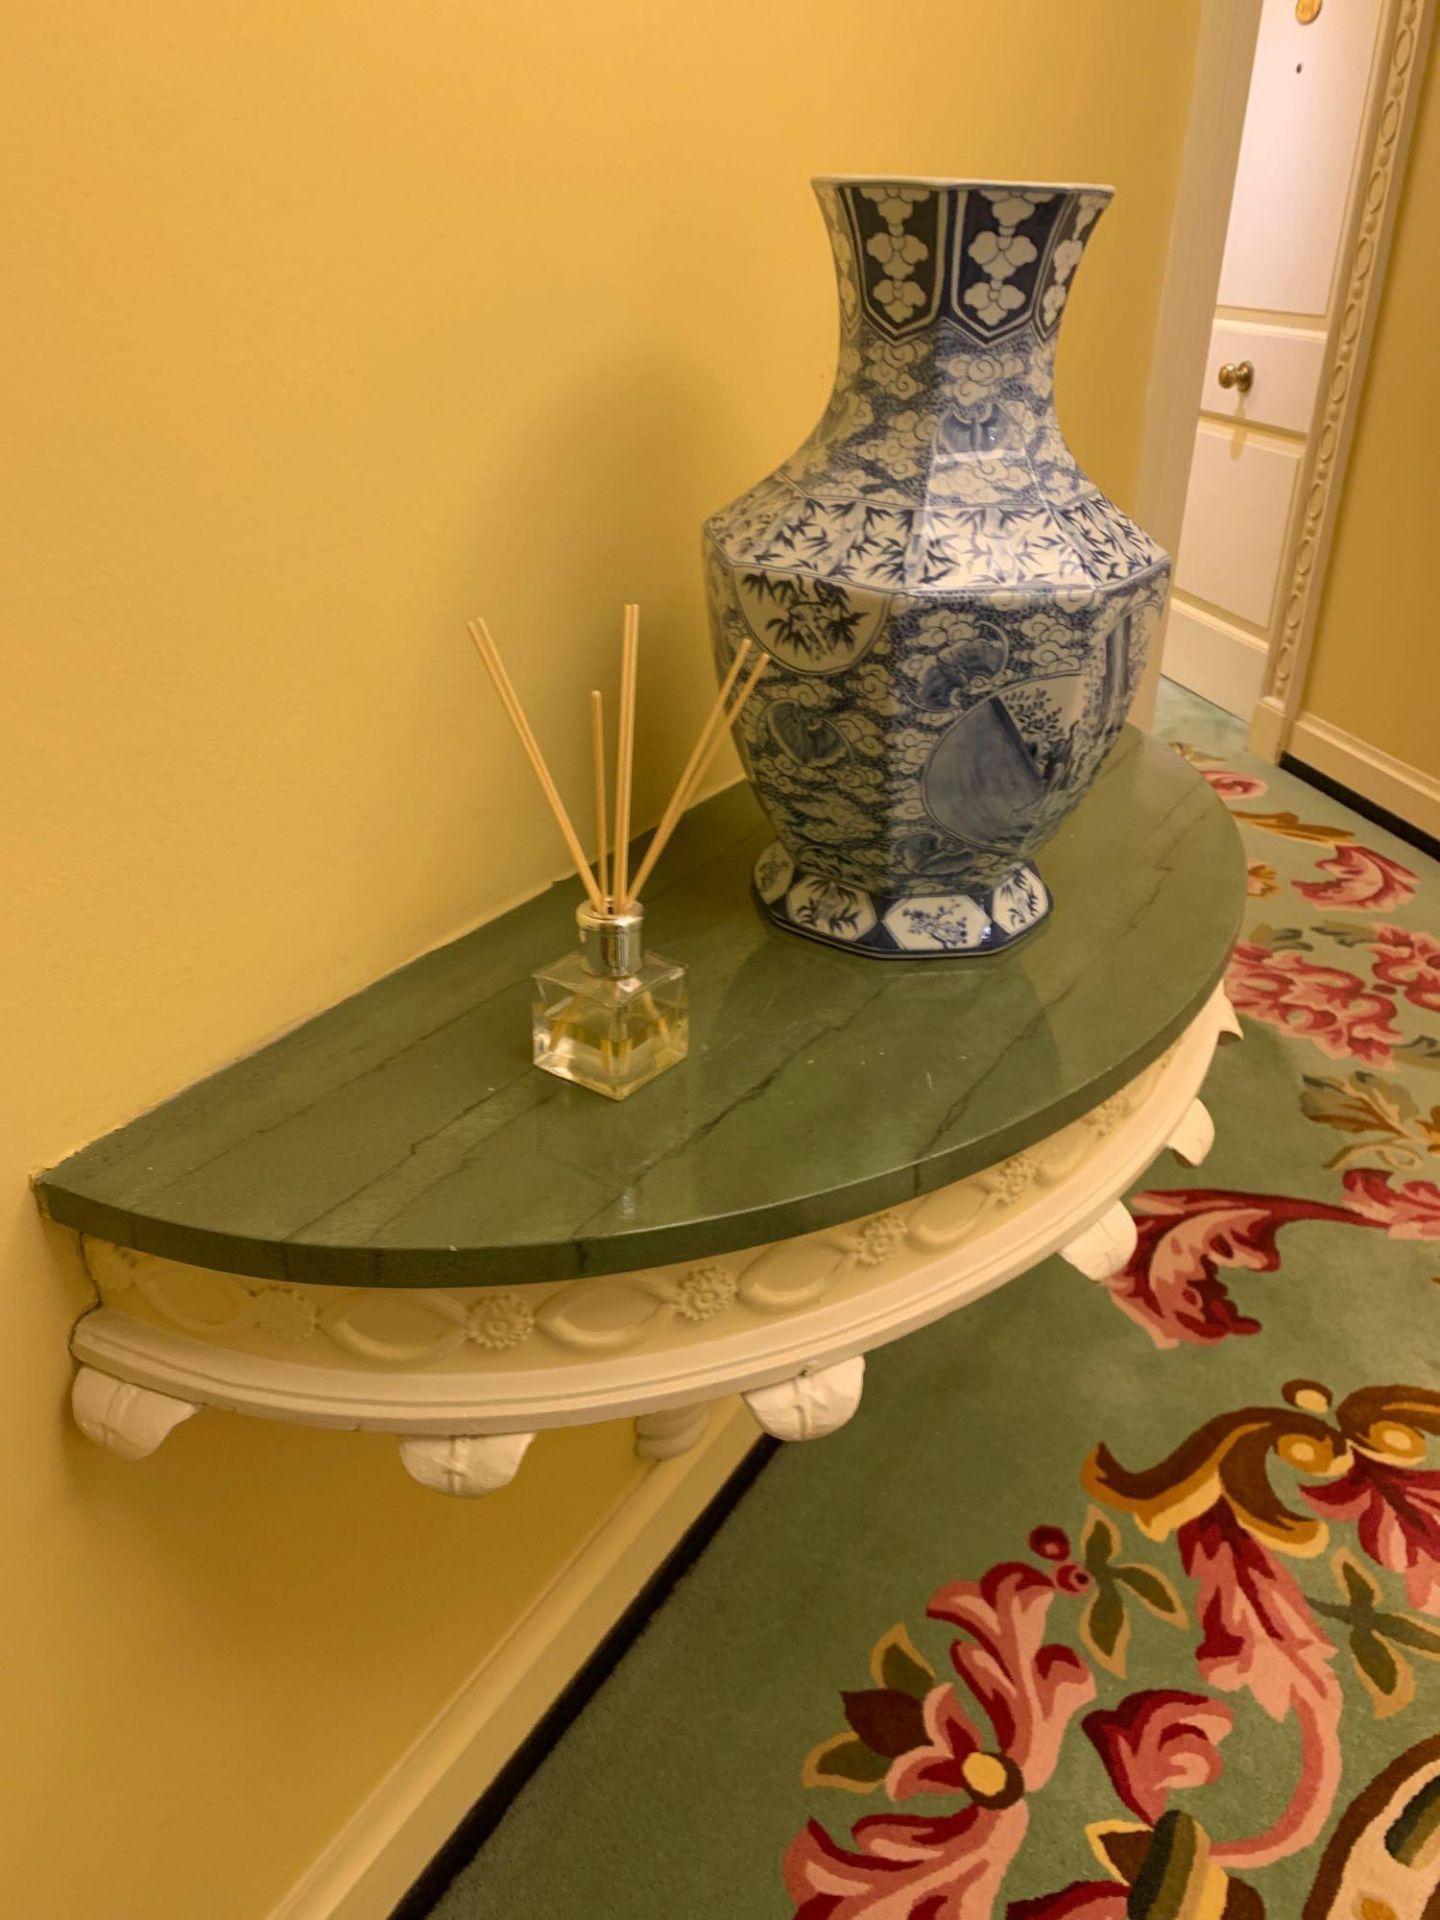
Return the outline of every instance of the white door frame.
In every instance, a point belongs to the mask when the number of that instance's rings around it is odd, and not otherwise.
[[[1195,420],[1200,411],[1206,360],[1262,9],[1262,0],[1204,0],[1190,105],[1166,267],[1154,339],[1136,503],[1141,522],[1172,553],[1178,545],[1187,491]]]
[[[1273,761],[1284,751],[1295,722],[1379,301],[1436,0],[1385,0],[1337,269],[1337,295],[1332,298],[1317,408],[1298,482],[1299,509],[1291,518],[1279,572],[1284,610],[1271,644],[1262,694],[1251,725],[1251,750]],[[1156,329],[1136,501],[1137,517],[1171,553],[1177,552],[1260,18],[1262,0],[1204,0],[1192,96],[1165,281]],[[1161,628],[1130,717],[1142,727],[1152,724],[1164,639]]]
[[[1179,548],[1196,422],[1200,411],[1207,356],[1262,9],[1262,0],[1204,0],[1196,50],[1194,76],[1169,248],[1154,339],[1135,507],[1137,519],[1172,556]],[[1151,643],[1150,656],[1129,718],[1147,729],[1153,722],[1165,635],[1164,621]]]
[[[1251,724],[1250,746],[1261,757],[1274,761],[1286,750],[1299,712],[1320,601],[1381,298],[1410,139],[1417,114],[1436,0],[1386,0],[1379,30],[1330,313],[1318,399],[1299,482],[1300,510],[1294,515],[1280,571],[1284,609],[1272,639],[1261,698]]]

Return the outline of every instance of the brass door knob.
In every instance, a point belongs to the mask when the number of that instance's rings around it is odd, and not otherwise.
[[[1254,379],[1254,366],[1249,360],[1243,360],[1237,363],[1225,363],[1218,370],[1218,381],[1221,387],[1228,390],[1233,388],[1244,394],[1251,389]]]

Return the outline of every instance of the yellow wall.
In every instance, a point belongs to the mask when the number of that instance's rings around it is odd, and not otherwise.
[[[1437,665],[1432,561],[1440,518],[1440,477],[1433,451],[1434,425],[1440,418],[1440,359],[1435,350],[1436,313],[1440,308],[1440,79],[1433,59],[1419,83],[1423,88],[1386,278],[1303,699],[1305,710],[1437,779],[1440,775],[1440,669]]]
[[[712,10],[652,0],[503,8],[487,0],[247,0],[247,5],[74,0],[8,8],[0,54],[5,425],[4,786],[0,1186],[3,1738],[0,1857],[7,1909],[49,1920],[259,1920],[637,1469],[619,1429],[540,1440],[515,1487],[479,1509],[427,1494],[404,1478],[388,1442],[203,1417],[140,1467],[92,1451],[66,1425],[66,1329],[88,1296],[70,1239],[37,1221],[26,1176],[219,1062],[537,886],[561,865],[551,831],[460,631],[463,614],[485,608],[563,771],[579,775],[584,689],[611,656],[622,599],[645,606],[644,805],[652,807],[706,699],[696,557],[698,522],[797,443],[823,401],[836,326],[826,243],[805,182],[810,171],[892,169],[1111,180],[1121,189],[1082,273],[1061,359],[1062,401],[1079,454],[1122,501],[1130,495],[1199,0],[907,0],[736,0]]]

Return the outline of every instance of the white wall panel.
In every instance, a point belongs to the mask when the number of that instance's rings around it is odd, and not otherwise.
[[[1218,297],[1219,305],[1321,316],[1326,310],[1338,252],[1349,185],[1381,11],[1381,0],[1327,0],[1311,26],[1300,25],[1293,0],[1265,0]]]
[[[1259,627],[1270,620],[1292,498],[1303,449],[1300,444],[1279,440],[1250,428],[1221,426],[1202,421],[1197,430],[1183,533],[1176,565],[1175,587]]]

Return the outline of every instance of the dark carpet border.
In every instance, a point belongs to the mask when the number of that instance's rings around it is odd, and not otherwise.
[[[425,1920],[459,1874],[472,1862],[525,1785],[607,1680],[682,1579],[690,1571],[782,1444],[762,1434],[757,1441],[513,1754],[393,1910],[389,1920]]]
[[[1282,769],[1295,775],[1336,801],[1344,804],[1363,817],[1433,858],[1440,860],[1440,838],[1417,826],[1341,782],[1321,772],[1286,751],[1281,753],[1279,763]]]

